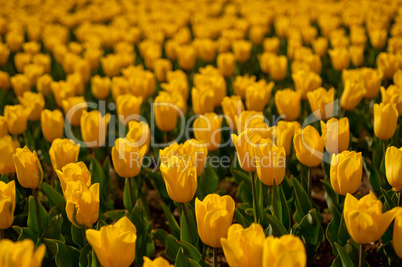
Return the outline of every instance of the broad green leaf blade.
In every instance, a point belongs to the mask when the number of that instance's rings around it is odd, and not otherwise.
[[[43,192],[47,197],[53,206],[55,206],[59,203],[66,203],[66,202],[65,198],[48,184],[44,182],[41,185],[41,189]]]

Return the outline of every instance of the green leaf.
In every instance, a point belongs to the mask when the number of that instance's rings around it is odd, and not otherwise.
[[[336,205],[334,206],[339,207],[339,197],[337,193],[335,192],[330,183],[326,180],[321,180],[321,182],[323,185],[323,186],[325,193],[325,199],[328,207],[331,207],[331,205]]]
[[[200,192],[201,200],[207,195],[216,192],[218,186],[219,180],[219,178],[215,171],[209,163],[208,161],[207,161],[205,170],[204,171],[198,179],[198,185],[197,190]]]
[[[339,244],[335,242],[334,244],[340,256],[342,263],[343,266],[354,266],[353,262],[348,255],[344,250]]]
[[[385,199],[385,203],[386,203],[388,207],[388,211],[389,210],[397,206],[397,202],[396,204],[392,199],[392,196],[389,196],[388,192],[387,192],[382,188],[381,187],[381,191]],[[392,190],[390,190],[390,192],[392,195],[396,193]]]
[[[147,181],[150,181],[153,187],[157,189],[159,194],[161,197],[164,203],[168,205],[173,205],[173,202],[169,196],[167,192],[165,183],[162,176],[160,172],[148,171],[147,172],[149,178],[151,178]]]
[[[62,238],[61,234],[61,230],[63,222],[63,217],[60,215],[55,215],[51,220],[48,226],[45,230],[42,236],[42,237],[50,239],[60,239]]]
[[[160,204],[165,215],[168,221],[168,223],[169,227],[172,232],[173,236],[177,237],[175,238],[180,238],[180,228],[178,224],[176,219],[168,207],[168,206],[163,203]]]
[[[48,184],[44,182],[41,185],[41,189],[42,191],[47,197],[53,206],[55,206],[59,203],[64,203],[65,205],[66,201],[65,198]]]
[[[342,213],[341,220],[339,225],[338,234],[338,243],[342,246],[346,245],[347,242],[350,237],[350,236],[347,229],[343,214]]]
[[[280,236],[288,234],[288,232],[281,222],[274,216],[269,214],[266,214],[270,224],[269,235],[272,235],[276,237],[280,237]]]
[[[183,250],[186,257],[192,259],[197,262],[199,262],[202,258],[202,256],[198,250],[193,246],[189,243],[184,241],[179,241],[178,243]]]
[[[293,183],[294,191],[296,195],[296,206],[298,210],[301,214],[303,216],[307,215],[312,208],[312,205],[309,197],[307,193],[304,189],[300,183],[297,179],[294,178],[292,179]]]
[[[251,223],[251,221],[246,218],[246,217],[242,215],[238,208],[235,208],[234,217],[235,220],[245,228],[249,227],[249,226]]]
[[[280,222],[284,221],[283,220],[282,211],[282,203],[279,195],[277,191],[277,188],[275,180],[273,181],[272,192],[272,198],[271,202],[273,209],[273,215],[277,217]]]
[[[84,244],[83,233],[81,228],[79,228],[75,227],[72,223],[71,228],[71,236],[73,241],[79,248],[83,248]]]
[[[321,223],[322,225],[323,218],[321,214],[317,213],[316,209],[311,209],[303,218],[299,224],[295,225],[294,229],[295,235],[302,236],[303,236],[308,243],[314,246],[316,246],[320,244],[320,243],[323,239],[323,231]]]
[[[286,229],[289,229],[291,224],[291,217],[287,203],[284,193],[283,188],[283,186],[278,186],[280,187],[277,187],[279,197],[280,197],[282,209],[282,223]]]
[[[91,245],[89,243],[85,245],[80,254],[79,261],[79,267],[88,267],[90,266],[90,262],[92,249]]]
[[[369,182],[370,182],[372,188],[377,196],[381,195],[381,191],[380,189],[381,187],[386,188],[385,185],[385,184],[382,178],[378,172],[367,160],[368,159],[364,159],[363,162],[363,166],[367,174]]]
[[[39,226],[38,219],[36,214],[36,210],[35,201],[34,199],[31,195],[29,198],[28,219],[27,224],[30,229],[34,232],[39,235]],[[48,215],[45,209],[39,201],[39,210],[42,226],[43,229],[46,229],[48,224]]]
[[[53,239],[46,239],[45,237],[44,241],[47,246],[51,252],[55,255],[55,261],[57,266],[60,267],[64,267],[79,266],[79,262],[80,252],[79,250],[73,247],[63,244],[61,241]]]
[[[328,225],[326,231],[326,235],[329,242],[331,243],[333,252],[332,252],[335,256],[338,255],[337,251],[334,245],[335,242],[338,242],[338,232],[341,221],[341,219],[342,215],[334,205],[332,205],[331,208],[332,219],[330,223]]]
[[[189,260],[186,257],[184,253],[184,249],[183,248],[179,248],[175,261],[175,266],[180,267],[191,267],[193,266]]]
[[[33,231],[29,228],[28,227],[12,226],[12,227],[16,232],[18,235],[18,241],[20,241],[26,239],[30,239],[35,243],[36,243],[38,239],[38,235]]]
[[[169,235],[166,231],[161,229],[157,229],[152,232],[153,237],[160,241],[164,246],[166,250],[165,251],[166,257],[172,261],[174,261],[175,260],[177,253],[180,247],[176,238],[171,235]]]
[[[194,218],[193,213],[191,213],[189,208],[187,204],[182,205],[182,207],[186,210],[182,210],[180,221],[180,240],[188,242],[194,246],[197,246],[199,240],[198,235],[197,227]]]
[[[117,221],[128,214],[127,210],[119,209],[121,210],[111,210],[104,213],[103,216],[109,223],[115,222]]]

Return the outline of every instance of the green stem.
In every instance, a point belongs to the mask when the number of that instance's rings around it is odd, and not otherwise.
[[[217,264],[217,248],[214,247],[213,250],[213,266],[215,267],[219,266]]]
[[[360,244],[359,253],[359,267],[364,267],[364,257],[363,248],[363,244]]]
[[[383,156],[385,156],[386,152],[386,140],[382,140],[383,146]]]
[[[308,194],[310,198],[311,201],[312,198],[311,194],[312,190],[312,178],[311,173],[311,169],[309,166],[308,171]]]
[[[36,188],[32,188],[33,198],[34,196],[35,206],[36,214],[38,222],[39,230],[39,235],[41,236],[43,232],[42,222],[41,219],[39,205],[38,193]]]
[[[83,247],[87,244],[86,233],[86,227],[82,227],[84,228],[81,228],[82,233]]]
[[[134,178],[126,178],[127,181],[128,179],[129,191],[129,196],[131,205],[131,209],[133,209],[135,205],[133,196],[132,187],[133,189],[132,184],[132,179]]]
[[[189,239],[189,243],[192,244],[192,235],[190,227],[190,222],[186,207],[185,208],[185,203],[180,203],[184,214],[187,225],[188,235]]]
[[[252,189],[253,205],[253,209],[254,221],[256,224],[258,220],[257,219],[257,204],[255,184],[255,176],[254,172],[251,172],[251,177]]]
[[[163,135],[164,139],[164,146],[168,141],[168,132],[164,132],[164,137]]]
[[[402,189],[400,189],[399,193],[399,197],[398,206],[401,207],[402,207]]]

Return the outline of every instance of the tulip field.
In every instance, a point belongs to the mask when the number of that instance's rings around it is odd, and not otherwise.
[[[275,0],[64,0],[0,0],[0,267],[35,267],[44,266],[73,267],[168,267],[212,267],[402,266],[402,0],[279,1]]]

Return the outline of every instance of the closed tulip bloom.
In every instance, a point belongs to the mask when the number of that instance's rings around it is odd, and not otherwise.
[[[349,79],[344,82],[344,89],[341,96],[340,103],[341,107],[345,110],[353,110],[360,102],[366,94],[366,90],[363,86],[363,82],[361,80],[357,81],[349,80]]]
[[[44,74],[44,67],[40,65],[33,64],[29,64],[25,66],[23,72],[26,76],[30,82],[30,86],[35,86],[37,82],[38,78]]]
[[[355,242],[361,244],[365,244],[379,240],[391,223],[395,217],[400,211],[399,207],[394,208],[384,213],[382,211],[382,202],[376,198],[375,194],[370,191],[370,193],[366,195],[359,200],[349,193],[346,195],[343,214],[348,232]]]
[[[399,65],[397,58],[394,54],[383,52],[382,52],[377,56],[376,61],[377,67],[380,72],[383,73],[383,78],[386,79],[392,79],[392,78],[394,74],[398,69],[398,63]]]
[[[87,108],[87,103],[84,96],[79,96],[75,97],[70,97],[62,101],[62,105],[66,120],[72,124],[70,125],[76,126],[80,126],[80,121],[82,114],[85,109],[86,112]]]
[[[259,25],[252,25],[249,31],[249,37],[253,44],[257,45],[261,45],[263,41],[264,37],[268,30],[267,27]]]
[[[25,239],[21,241],[12,242],[11,240],[7,239],[2,239],[0,242],[0,266],[9,267],[21,267],[25,266],[34,267],[42,267],[42,262],[46,252],[46,245],[41,243],[35,250],[35,243],[30,239]]]
[[[349,48],[349,52],[351,61],[355,67],[360,67],[364,62],[364,46],[350,46]]]
[[[30,91],[31,87],[30,82],[27,76],[23,74],[17,74],[10,78],[11,84],[15,94],[16,95],[18,96],[23,94],[24,92],[29,91]]]
[[[387,148],[385,156],[385,162],[386,176],[388,181],[390,185],[399,190],[402,189],[402,148],[397,148],[393,146]]]
[[[307,260],[306,251],[303,243],[300,238],[291,234],[286,234],[278,238],[271,235],[267,237],[264,243],[262,261],[263,267],[281,267],[285,266],[290,267],[302,267],[306,266]]]
[[[83,228],[84,226],[88,228],[92,228],[92,224],[98,220],[99,210],[99,183],[96,183],[88,187],[80,180],[75,181],[69,181],[66,185],[64,196],[66,200],[66,213],[68,218],[72,224],[79,228]]]
[[[307,98],[309,102],[311,109],[316,117],[323,120],[327,119],[333,115],[334,105],[333,106],[335,92],[333,87],[328,91],[321,87],[313,91],[307,93]]]
[[[53,79],[51,75],[47,73],[38,78],[36,86],[39,93],[43,94],[44,96],[48,96],[52,94],[51,88],[51,84],[53,81]]]
[[[221,105],[225,116],[225,119],[227,123],[232,130],[236,130],[237,129],[235,121],[235,116],[240,116],[240,115],[244,110],[244,106],[240,96],[236,95],[232,95],[232,96],[224,98]]]
[[[375,98],[378,94],[380,90],[382,78],[382,74],[376,69],[367,68],[363,68],[360,70],[360,74],[363,80],[364,86],[365,90],[366,88],[366,93],[365,98],[370,99]]]
[[[146,122],[142,121],[131,121],[127,124],[129,129],[126,135],[126,137],[130,142],[134,142],[139,146],[146,146],[146,149],[145,154],[147,154],[150,146],[150,140],[151,134],[149,126]]]
[[[167,77],[166,76],[168,72],[172,70],[172,64],[170,60],[166,59],[157,59],[154,64],[155,74],[156,79],[160,82],[165,82]]]
[[[0,43],[0,67],[3,67],[7,62],[9,57],[10,51],[9,47],[6,45],[2,43]]]
[[[176,104],[173,97],[167,93],[165,94],[160,94],[155,98],[154,103],[154,111],[155,121],[157,126],[161,131],[166,132],[172,131],[176,127],[177,121],[178,116],[180,108]]]
[[[37,155],[36,151],[32,152],[30,150],[26,145],[24,148],[16,148],[16,152],[13,156],[13,159],[17,175],[18,180],[21,185],[26,188],[30,188],[34,189],[38,187],[42,182],[43,178],[43,172],[42,167]]]
[[[395,105],[390,103],[388,104],[380,103],[382,104],[374,104],[374,132],[377,137],[382,140],[387,140],[391,138],[394,134],[396,130],[398,121],[398,111],[395,106]]]
[[[239,133],[241,133],[246,130],[251,128],[262,123],[266,123],[264,121],[264,116],[262,112],[250,111],[246,110],[246,111],[241,112],[240,116],[236,115],[235,116],[235,123]]]
[[[195,139],[188,139],[183,145],[184,151],[187,155],[191,155],[193,162],[197,169],[197,177],[201,176],[205,167],[206,162],[208,154],[208,150],[207,146],[204,141],[199,141]]]
[[[117,97],[116,102],[116,107],[120,122],[125,125],[129,121],[135,119],[139,119],[141,105],[142,103],[142,97],[137,97],[133,95],[129,94],[125,94]]]
[[[216,55],[216,46],[217,48],[216,42],[210,39],[206,38],[201,38],[203,39],[194,39],[193,44],[195,48],[197,53],[197,57],[205,62],[211,62],[215,59]]]
[[[28,119],[31,121],[36,121],[40,119],[41,115],[41,113],[45,105],[45,100],[42,94],[35,93],[28,91],[29,92],[24,92],[22,96],[17,96],[18,99],[22,106],[25,107],[28,113]]]
[[[222,117],[217,115],[216,113],[206,113],[202,115],[195,119],[193,126],[195,138],[199,141],[202,141],[206,143],[208,147],[208,151],[212,151],[217,149],[221,143],[221,135]]]
[[[109,95],[110,93],[111,81],[109,77],[103,77],[103,78],[98,75],[97,75],[91,78],[91,89],[92,93],[96,99],[106,99]]]
[[[210,65],[204,68],[200,68],[200,74],[195,74],[193,80],[195,88],[203,90],[213,90],[213,101],[214,107],[219,107],[221,104],[221,102],[226,95],[227,89],[226,82],[224,78],[217,69]]]
[[[194,47],[190,46],[181,46],[177,48],[177,59],[180,67],[185,70],[187,71],[192,69],[194,67],[196,59],[196,51]]]
[[[122,76],[117,76],[112,78],[112,82],[111,89],[113,99],[116,101],[117,97],[124,94],[128,93],[130,90],[130,85],[128,79]]]
[[[258,146],[258,143],[262,136],[257,132],[253,132],[252,130],[247,129],[238,135],[232,133],[231,137],[232,141],[235,146],[236,150],[236,155],[241,168],[245,171],[250,172],[256,172],[256,165],[254,152],[254,148]]]
[[[144,256],[143,258],[144,262],[143,267],[174,267],[174,266],[170,264],[167,260],[159,256],[153,260],[149,259],[149,258]]]
[[[322,139],[324,140],[326,149],[328,153],[332,154],[336,154],[340,153],[345,150],[349,148],[350,134],[350,130],[349,121],[347,117],[345,117],[340,119],[332,118],[325,123],[321,120],[321,125]]]
[[[10,181],[7,185],[4,181],[0,181],[0,230],[9,228],[12,224],[14,219],[14,215],[16,199],[15,181]]]
[[[245,229],[239,224],[234,224],[228,229],[228,238],[222,238],[221,241],[224,254],[230,267],[243,267],[262,266],[263,247],[265,239],[265,235],[262,226],[253,222],[249,227]]]
[[[160,168],[163,178],[165,182],[166,188],[169,195],[172,200],[181,203],[186,203],[192,200],[196,191],[197,187],[197,170],[196,166],[193,166],[191,162],[187,161],[180,157],[173,155],[163,162],[161,164]]]
[[[53,111],[51,111],[47,109],[46,109],[42,111],[41,116],[41,126],[42,132],[46,140],[51,143],[52,142],[57,138],[61,138],[63,136],[64,124],[64,119],[63,115],[61,111],[57,109]]]
[[[196,197],[195,204],[195,212],[198,231],[200,237],[203,243],[214,248],[221,247],[221,238],[227,238],[228,230],[232,223],[235,206],[235,202],[230,196],[226,195],[221,197],[217,194],[208,194],[202,202]]]
[[[270,63],[272,58],[276,57],[277,56],[273,53],[269,52],[265,52],[257,56],[259,61],[261,71],[266,74],[269,74],[270,72]]]
[[[313,91],[320,87],[322,83],[322,80],[320,76],[314,72],[310,71],[299,71],[296,73],[292,73],[292,78],[294,82],[296,91],[301,92],[301,99],[306,100],[307,98],[307,93],[311,91]]]
[[[385,46],[387,40],[388,32],[387,30],[383,29],[377,29],[379,30],[374,30],[368,31],[368,33],[371,45],[375,48],[379,50],[382,50]]]
[[[17,72],[22,73],[24,72],[24,67],[30,64],[32,60],[32,56],[30,54],[22,53],[16,53],[14,58],[14,62]],[[29,81],[28,77],[26,77],[28,80]]]
[[[312,41],[312,46],[315,54],[317,54],[322,58],[326,56],[328,47],[328,41],[326,38],[322,37],[318,37],[316,40]]]
[[[270,38],[265,38],[263,42],[263,46],[264,52],[268,52],[270,53],[277,54],[279,51],[280,43],[280,39],[277,37],[274,37]]]
[[[336,48],[332,50],[329,50],[329,53],[331,60],[333,68],[338,71],[342,71],[344,69],[348,69],[350,64],[350,54],[347,48],[343,48],[339,47],[341,48]]]
[[[2,137],[8,135],[7,122],[4,116],[0,116],[0,137]]]
[[[101,58],[100,60],[102,68],[106,76],[107,75],[109,77],[118,76],[120,71],[121,66],[120,62],[121,60],[120,56],[114,54],[110,54],[106,56]]]
[[[9,73],[2,71],[0,71],[0,89],[7,90],[11,87],[10,81],[10,77]]]
[[[392,243],[395,251],[399,258],[402,258],[402,213],[399,213],[395,218],[394,226],[393,231],[393,238]]]
[[[253,148],[256,161],[256,165],[257,175],[261,182],[268,186],[272,186],[274,179],[277,186],[283,181],[285,175],[286,161],[286,152],[284,147],[275,146],[270,139],[261,139],[256,147]]]
[[[14,31],[15,32],[10,32],[5,36],[6,41],[12,52],[17,52],[21,50],[23,42],[24,42],[24,36],[20,32]]]
[[[27,113],[25,109],[22,105],[15,105],[11,106],[7,104],[4,108],[4,118],[5,118],[7,122],[7,126],[9,133],[13,135],[17,135],[21,134],[26,130],[28,117]]]
[[[286,78],[288,67],[288,60],[286,56],[280,55],[282,56],[278,56],[274,56],[269,58],[268,65],[269,73],[273,80],[276,81],[280,81]]]
[[[100,147],[104,145],[106,138],[107,130],[110,118],[110,114],[107,114],[103,117],[99,111],[95,110],[88,112],[84,110],[80,119],[81,129],[81,133],[83,140],[87,146],[92,147]]]
[[[286,152],[286,156],[289,156],[291,151],[291,146],[295,132],[299,129],[301,129],[301,126],[299,122],[295,121],[290,122],[284,121],[279,121],[276,128],[277,133],[276,134],[276,142],[279,147],[284,147]]]
[[[67,188],[67,184],[70,182],[80,181],[85,186],[88,188],[91,186],[91,174],[88,169],[86,165],[82,162],[81,161],[77,163],[73,162],[69,163],[64,166],[60,169],[56,169],[56,173],[60,181],[62,188],[63,194]]]
[[[394,84],[398,87],[402,87],[402,69],[398,69],[400,70],[397,70],[393,76],[393,80]]]
[[[217,60],[217,66],[221,74],[226,78],[228,78],[234,75],[235,67],[235,58],[234,54],[230,53],[222,53],[218,55]]]
[[[247,86],[246,93],[246,106],[248,110],[263,111],[270,100],[271,92],[274,86],[274,82],[270,82],[268,85],[265,80],[261,80],[259,81],[254,83],[248,87]]]
[[[340,153],[332,155],[330,173],[330,179],[332,187],[336,193],[341,195],[352,194],[356,192],[361,182],[362,178],[362,159],[361,152],[357,153],[353,151],[348,151],[346,150]]]
[[[91,229],[86,230],[86,238],[94,250],[101,265],[105,267],[128,267],[135,261],[135,255],[137,235],[137,230],[134,224],[126,217],[122,217],[113,225],[102,226],[99,231]],[[162,265],[154,265],[158,267]]]
[[[247,61],[250,57],[251,50],[252,46],[252,43],[248,41],[244,40],[238,40],[234,42],[233,41],[232,48],[233,52],[237,61],[243,63]]]
[[[189,95],[189,90],[187,78],[181,79],[183,78],[175,78],[166,83],[162,83],[161,86],[162,89],[173,94],[174,93],[178,93],[182,96],[184,100],[187,100]]]
[[[240,96],[243,100],[245,97],[246,93],[246,89],[255,82],[256,78],[255,76],[250,76],[247,74],[243,75],[245,76],[239,76],[241,75],[236,76],[235,80],[232,82],[232,86],[235,94]]]
[[[51,160],[52,166],[55,171],[57,170],[61,170],[64,166],[70,163],[75,163],[77,162],[80,149],[80,144],[76,145],[73,140],[56,138],[57,139],[54,139],[51,146],[49,150],[49,155]]]
[[[83,82],[81,74],[77,72],[74,72],[76,73],[68,74],[66,78],[66,82],[72,86],[76,95],[81,95],[84,93],[85,89],[85,83]]]
[[[321,161],[324,151],[324,143],[317,130],[313,126],[309,125],[302,129],[298,129],[295,134],[293,142],[294,142],[294,148],[296,152],[296,156],[299,161],[304,165],[309,167],[313,167],[319,165]]]
[[[398,111],[399,116],[402,116],[402,87],[399,87],[394,85],[390,85],[385,91],[385,88],[384,87],[380,87],[381,91],[382,102],[385,104],[392,103],[390,104],[395,104],[396,107]]]
[[[75,96],[75,89],[73,85],[64,81],[59,81],[57,82],[52,82],[51,85],[51,89],[56,101],[57,105],[60,107],[62,107],[62,101]]]
[[[291,89],[284,89],[282,90],[278,90],[275,94],[275,105],[277,109],[279,114],[284,120],[288,121],[292,121],[297,119],[300,115],[301,103],[300,105],[301,96],[301,92],[297,92]]]
[[[19,142],[17,140],[13,140],[11,136],[7,135],[0,137],[0,152],[1,150],[0,159],[0,174],[7,174],[5,175],[14,174],[15,172],[15,166],[13,160],[13,156],[15,153],[17,148],[21,147],[20,146]]]
[[[125,138],[119,138],[115,140],[115,145],[112,149],[112,158],[115,171],[119,174],[119,176],[127,178],[131,178],[137,176],[141,170],[142,162],[143,157],[148,149],[146,145],[141,146],[137,143],[131,142]]]

